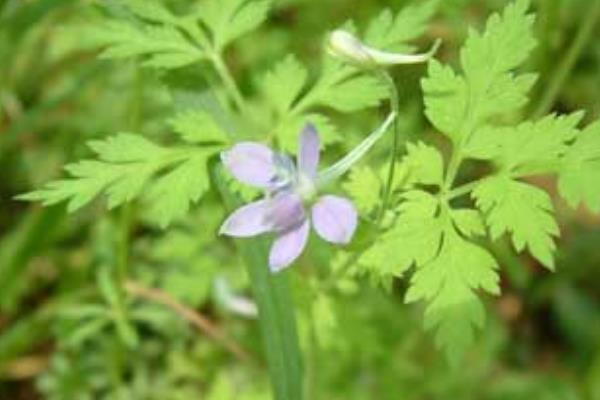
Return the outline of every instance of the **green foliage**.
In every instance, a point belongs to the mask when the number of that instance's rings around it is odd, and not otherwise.
[[[136,57],[142,57],[144,66],[159,68],[177,68],[197,62],[206,57],[206,53],[194,45],[177,28],[170,26],[147,26],[137,27],[125,21],[114,21],[110,20],[94,28],[90,35],[90,41],[95,44],[107,48],[102,52],[101,57],[115,59],[122,59]]]
[[[138,135],[123,133],[105,140],[91,142],[90,146],[99,159],[86,160],[65,166],[70,178],[51,182],[42,189],[20,196],[22,200],[41,201],[45,206],[67,201],[69,211],[75,211],[89,203],[101,193],[106,193],[109,208],[113,208],[146,194],[150,203],[150,211],[155,220],[164,226],[187,213],[191,203],[196,203],[208,189],[209,181],[206,165],[207,159],[219,149],[214,147],[199,148],[170,148],[159,146]]]
[[[456,143],[468,143],[472,136],[493,117],[502,116],[515,111],[526,103],[526,94],[534,83],[535,77],[529,74],[516,76],[511,72],[522,63],[530,53],[535,43],[532,34],[533,17],[527,13],[528,1],[520,0],[507,6],[503,14],[491,16],[483,34],[471,30],[461,53],[461,63],[465,76],[458,75],[450,66],[443,65],[436,61],[430,62],[428,76],[422,83],[425,94],[426,114],[435,127],[450,138]]]
[[[548,182],[531,176],[558,174],[558,191],[570,206],[600,211],[600,124],[579,130],[583,115],[574,109],[589,105],[588,120],[597,115],[598,58],[590,45],[581,47],[581,58],[566,81],[548,80],[557,61],[578,57],[566,51],[579,28],[600,1],[534,2],[535,9],[544,17],[535,27],[540,43],[534,65],[542,72],[539,85],[529,93],[537,76],[519,71],[534,45],[528,1],[516,1],[491,18],[481,32],[470,30],[456,67],[433,60],[422,83],[427,118],[446,138],[424,136],[418,88],[410,82],[423,71],[417,67],[391,70],[401,89],[399,130],[419,139],[400,147],[388,207],[384,210],[391,131],[341,185],[360,213],[359,229],[350,245],[339,249],[311,237],[308,251],[287,275],[270,275],[265,267],[266,249],[264,241],[236,241],[240,251],[216,234],[228,210],[222,196],[252,201],[262,194],[231,179],[217,186],[213,172],[220,150],[240,140],[257,140],[295,153],[299,130],[309,121],[317,125],[324,147],[322,165],[340,157],[385,112],[388,90],[376,75],[315,55],[325,34],[341,16],[351,15],[361,22],[378,11],[374,1],[325,1],[199,0],[118,0],[101,2],[99,11],[74,0],[41,0],[32,2],[0,1],[0,116],[0,165],[2,169],[0,220],[0,393],[14,399],[29,393],[34,379],[41,397],[53,400],[90,399],[269,399],[266,359],[277,394],[294,398],[304,387],[307,398],[361,400],[377,395],[381,400],[440,398],[467,400],[583,398],[597,394],[599,375],[597,277],[597,242],[593,217],[558,206],[562,231],[569,233],[561,242],[560,257],[554,255],[559,232]],[[397,10],[383,10],[361,30],[344,25],[371,46],[391,51],[412,52],[435,12],[442,14],[422,44],[442,35],[446,47],[439,57],[450,57],[467,19],[475,21],[504,2],[495,0],[446,2],[424,0]],[[127,290],[129,281],[164,294],[206,317],[213,326],[251,355],[252,363],[236,358],[170,307]],[[523,119],[528,96],[534,98],[557,84],[561,88],[555,109],[568,113]],[[7,200],[31,187],[41,188],[21,198],[50,205],[64,202],[73,211],[105,195],[109,209],[133,202],[118,213],[91,206],[74,217],[65,217],[60,206],[46,209]],[[224,279],[231,284],[232,296],[259,305],[260,322],[226,305],[215,284]],[[467,352],[466,368],[449,369],[417,326],[419,308],[400,304],[404,302],[423,302],[425,327],[455,366]],[[94,62],[80,45],[84,36],[103,49],[100,56],[116,62]],[[93,155],[66,166],[66,177],[49,183],[61,162],[86,154],[85,141]],[[253,36],[246,36],[264,21],[272,3],[274,19]],[[300,319],[302,361],[295,336],[294,316]],[[537,265],[555,268],[557,274],[542,274]],[[252,283],[240,265],[249,263]],[[511,246],[518,251],[533,257],[512,255]],[[485,335],[475,338],[487,319]],[[501,272],[504,297],[498,296]],[[260,348],[259,327],[267,350]],[[38,360],[49,360],[39,373]],[[231,98],[237,89],[241,102]]]
[[[563,158],[559,176],[559,189],[561,194],[569,203],[573,207],[577,207],[580,202],[584,202],[590,209],[596,212],[600,211],[600,186],[597,184],[600,173],[600,123],[596,122],[588,127],[578,135],[572,146],[570,146]]]
[[[480,289],[491,294],[499,294],[497,270],[498,265],[489,252],[470,240],[489,234],[492,241],[508,234],[516,251],[528,250],[543,266],[554,270],[554,240],[560,233],[550,198],[543,190],[518,179],[537,174],[560,173],[562,192],[572,204],[577,204],[584,196],[581,190],[587,190],[586,200],[594,203],[598,185],[587,184],[585,189],[579,178],[591,182],[596,175],[596,150],[590,151],[597,136],[579,134],[577,127],[582,118],[582,112],[564,116],[550,115],[536,121],[510,125],[516,118],[515,113],[527,103],[526,95],[535,80],[534,74],[515,74],[536,43],[532,35],[533,17],[527,13],[529,2],[518,0],[507,6],[502,14],[490,17],[482,34],[471,30],[460,54],[462,74],[455,72],[453,68],[434,60],[429,63],[428,76],[421,82],[425,95],[426,115],[434,126],[451,140],[453,146],[450,161],[445,169],[441,154],[434,148],[421,143],[409,144],[401,165],[407,187],[434,186],[438,196],[415,190],[400,195],[395,223],[362,254],[358,262],[375,276],[400,276],[414,266],[415,270],[406,297],[407,301],[426,300],[425,327],[435,330],[436,343],[443,348],[451,361],[456,364],[474,340],[474,327],[483,327],[484,307],[475,292]],[[490,161],[495,169],[491,176],[452,190],[458,169],[466,158]],[[470,192],[479,211],[470,209],[454,209],[450,201]],[[587,154],[581,154],[584,145],[576,146],[584,141]],[[588,176],[579,172],[587,166]]]
[[[380,236],[375,243],[360,257],[359,262],[363,267],[378,275],[385,275],[401,276],[414,264],[423,265],[432,260],[438,252],[445,223],[437,217],[440,205],[438,200],[427,192],[415,190],[406,192],[402,196],[402,202],[397,210],[399,215],[392,228]]]
[[[377,17],[372,19],[365,33],[364,38],[365,42],[376,48],[380,48],[401,53],[405,53],[413,50],[413,47],[407,44],[407,43],[420,37],[426,32],[427,25],[439,6],[439,0],[428,0],[414,4],[410,4],[400,10],[395,16],[390,9],[383,10]]]
[[[264,22],[270,7],[271,0],[260,0],[256,1],[242,0],[211,0],[200,6],[197,14],[209,29],[211,33],[213,46],[217,51],[221,51],[230,43],[248,32],[253,30]]]
[[[366,215],[374,211],[379,205],[382,186],[382,182],[380,178],[372,168],[365,166],[353,168],[348,179],[343,186],[345,191],[349,194],[360,213]]]
[[[443,174],[444,170],[442,157],[438,150],[434,147],[428,146],[421,142],[415,144],[409,143],[407,146],[407,153],[402,162],[402,167],[404,167],[407,175],[406,184],[411,184],[432,185],[441,187],[443,183]]]
[[[550,115],[534,122],[526,122],[514,127],[504,127],[488,126],[482,129],[480,133],[475,135],[465,150],[468,156],[478,159],[493,159],[501,169],[515,176],[522,176],[555,171],[562,157],[578,132],[576,127],[582,119],[582,113],[577,113],[567,116],[560,116]]]
[[[143,59],[142,64],[149,67],[167,69],[183,67],[215,56],[223,51],[228,44],[257,27],[265,20],[270,7],[270,0],[253,1],[241,0],[211,0],[202,4],[197,12],[182,16],[176,15],[159,2],[146,2],[142,0],[124,0],[120,3],[135,17],[119,20],[110,19],[90,29],[89,40],[98,46],[106,47],[101,57],[117,59],[139,57]]]
[[[265,102],[274,116],[274,122],[271,128],[283,149],[295,153],[297,144],[297,134],[306,122],[312,122],[318,129],[323,143],[327,145],[340,140],[338,130],[331,122],[329,117],[313,110],[323,107],[346,113],[353,112],[377,106],[387,93],[385,87],[377,78],[363,74],[353,68],[328,60],[316,82],[308,85],[308,76],[306,68],[294,56],[288,56],[278,64],[264,78],[265,85],[263,91]]]
[[[461,359],[465,351],[469,349],[474,339],[474,327],[483,327],[485,313],[483,306],[475,291],[480,289],[491,294],[499,295],[500,289],[498,284],[497,263],[488,251],[463,239],[451,228],[446,228],[443,242],[436,257],[418,268],[411,280],[411,286],[406,295],[406,302],[425,300],[429,303],[425,312],[425,328],[436,330],[436,344],[445,350],[450,362],[456,365]]]
[[[559,229],[553,215],[553,207],[549,196],[542,190],[531,185],[514,180],[502,175],[498,175],[487,179],[477,186],[473,193],[478,208],[484,212],[486,216],[485,220],[493,240],[508,232],[511,236],[513,245],[518,252],[527,247],[531,254],[547,267],[553,270],[554,266],[553,253],[556,247],[552,238],[559,235]]]

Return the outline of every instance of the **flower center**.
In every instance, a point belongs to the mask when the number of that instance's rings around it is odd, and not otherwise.
[[[312,179],[305,174],[299,172],[297,179],[294,189],[295,192],[301,197],[304,202],[311,202],[315,198],[317,193],[315,185]]]

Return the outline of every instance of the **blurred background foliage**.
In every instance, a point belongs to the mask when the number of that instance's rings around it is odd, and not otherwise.
[[[133,131],[165,141],[171,135],[165,121],[174,112],[174,98],[164,85],[170,76],[138,67],[135,63],[101,61],[85,35],[103,13],[91,0],[0,0],[0,367],[0,400],[79,400],[90,399],[173,400],[268,400],[269,387],[245,272],[231,245],[214,239],[224,211],[215,198],[207,197],[182,221],[162,232],[135,203],[107,213],[100,203],[68,217],[63,206],[46,208],[14,201],[13,197],[60,175],[61,165],[90,153],[84,142],[122,131]],[[402,304],[404,282],[392,282],[384,292],[352,273],[333,280],[345,257],[311,242],[310,256],[302,257],[294,283],[306,369],[308,399],[517,399],[600,399],[600,221],[583,210],[572,212],[555,196],[562,233],[556,274],[547,273],[529,257],[515,257],[501,241],[492,249],[504,267],[503,296],[488,301],[488,324],[461,369],[451,370],[421,327],[421,310]],[[584,108],[588,121],[600,117],[600,25],[591,25],[587,38],[577,49],[572,45],[591,13],[599,14],[597,0],[534,0],[539,43],[529,69],[541,72],[532,99],[532,115],[547,107],[563,112]],[[315,71],[318,67],[325,33],[351,18],[361,27],[384,7],[401,8],[405,0],[276,0],[268,24],[239,41],[228,53],[228,60],[245,93],[255,93],[261,75],[290,51]],[[439,57],[453,61],[470,25],[480,27],[487,16],[507,3],[503,0],[444,0],[422,44],[440,36],[445,43]],[[395,76],[402,91],[402,127],[413,139],[429,129],[423,118],[419,82],[424,66],[399,69]],[[349,146],[372,125],[374,116],[360,114],[341,122],[348,140],[336,146]],[[127,275],[126,296],[121,296],[110,277],[114,273]],[[574,63],[565,76],[556,73],[571,50]],[[175,9],[189,0],[167,1]],[[538,180],[537,184],[554,189],[552,181]]]

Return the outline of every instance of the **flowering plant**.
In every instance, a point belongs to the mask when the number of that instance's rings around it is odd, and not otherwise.
[[[215,259],[202,258],[202,265],[246,265],[253,296],[252,301],[238,301],[246,317],[258,314],[273,390],[278,400],[301,400],[303,387],[302,339],[327,335],[299,335],[296,321],[332,321],[328,297],[344,283],[359,284],[363,276],[385,287],[409,275],[403,296],[406,303],[425,302],[425,326],[450,362],[458,365],[474,343],[476,331],[485,325],[484,294],[499,295],[500,267],[489,246],[505,236],[516,252],[527,251],[540,265],[553,270],[558,227],[549,194],[530,180],[532,176],[557,175],[559,194],[574,208],[583,203],[594,212],[600,210],[600,123],[580,127],[583,113],[549,114],[543,109],[529,121],[522,112],[537,76],[520,70],[535,45],[529,1],[516,0],[491,17],[482,32],[471,30],[460,52],[460,69],[438,60],[439,40],[424,54],[406,43],[423,34],[440,1],[430,0],[396,13],[385,11],[362,32],[350,24],[324,35],[326,53],[320,73],[314,78],[297,58],[290,54],[263,75],[256,88],[239,86],[224,56],[233,43],[253,30],[268,16],[270,0],[207,0],[198,8],[172,8],[159,2],[126,0],[120,6],[108,5],[106,14],[90,34],[91,42],[103,49],[102,58],[138,60],[145,68],[161,71],[156,76],[169,104],[168,133],[151,138],[139,133],[122,133],[89,143],[94,156],[66,166],[67,175],[19,198],[49,205],[66,202],[69,211],[79,210],[101,194],[107,195],[109,209],[138,202],[148,229],[188,227],[195,204],[208,205],[206,213],[198,206],[198,220],[214,218],[201,252]],[[131,293],[156,298],[128,280],[126,255],[118,270],[100,273],[97,282],[111,312],[98,312],[101,324],[113,324],[123,343],[131,348],[140,345],[133,315],[144,314],[127,308]],[[425,129],[417,142],[408,138],[397,80],[404,72],[402,65],[427,63],[427,70],[418,70],[424,102],[424,115],[440,140],[429,140]],[[303,276],[304,268],[289,268],[307,247],[311,226],[326,243],[307,256],[326,271],[323,279],[313,267],[303,285],[315,305],[297,309],[288,279]],[[246,354],[202,322],[198,323],[237,357]],[[228,299],[234,298],[222,276],[213,277]],[[319,169],[320,159],[328,160],[344,154],[327,168]],[[371,124],[377,126],[369,135],[358,133]],[[275,236],[268,249],[263,234]],[[179,311],[178,303],[159,297]],[[376,158],[365,161],[366,153],[377,154]],[[386,118],[380,116],[382,107],[388,108]],[[223,166],[235,180],[220,172]],[[140,121],[134,131],[145,131]],[[254,188],[263,192],[258,200]]]

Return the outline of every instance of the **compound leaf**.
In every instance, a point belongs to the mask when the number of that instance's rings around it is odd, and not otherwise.
[[[531,254],[550,270],[554,268],[553,252],[555,248],[553,237],[559,236],[559,229],[553,215],[553,207],[549,196],[542,190],[528,184],[514,180],[505,175],[498,175],[486,179],[476,187],[472,194],[479,209],[484,213],[486,223],[494,240],[507,232],[511,237],[513,245],[518,252],[527,247]]]

